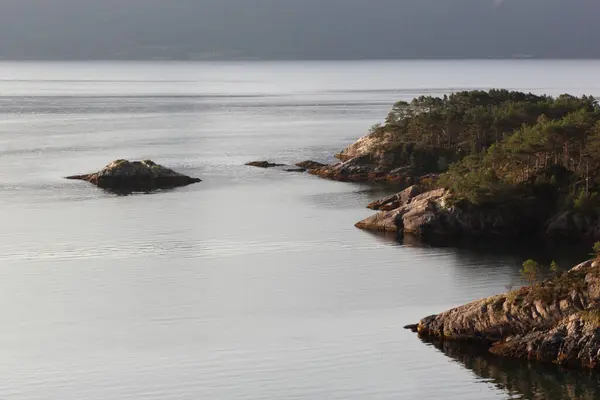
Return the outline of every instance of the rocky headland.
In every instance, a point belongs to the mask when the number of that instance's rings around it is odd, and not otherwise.
[[[593,97],[563,95],[556,98],[503,90],[461,92],[442,97],[421,96],[410,102],[398,102],[392,108],[384,124],[375,125],[369,132],[335,156],[341,161],[330,165],[308,167],[308,172],[317,176],[338,181],[385,183],[398,189],[399,193],[368,205],[379,213],[355,224],[359,228],[377,231],[411,234],[423,237],[505,237],[550,238],[587,241],[600,240],[600,107]]]
[[[418,181],[421,175],[427,175],[406,164],[407,160],[402,155],[403,147],[394,138],[392,134],[377,131],[361,138],[340,153],[335,156],[341,161],[330,165],[317,166],[308,169],[310,173],[327,179],[350,182],[365,182],[388,183],[404,185],[409,185]]]
[[[372,203],[369,207],[380,212],[356,224],[359,229],[415,235],[425,238],[485,237],[543,239],[550,238],[587,241],[600,240],[600,104],[590,96],[577,97],[566,95],[554,97],[502,90],[460,92],[441,97],[421,96],[409,102],[399,101],[391,109],[384,123],[373,126],[369,132],[335,156],[340,160],[330,165],[305,161],[283,170],[289,172],[306,172],[323,178],[348,182],[383,183],[399,192],[394,195]],[[286,167],[269,161],[260,161],[246,164],[263,168]]]
[[[123,191],[147,191],[185,186],[196,183],[201,182],[199,178],[194,178],[181,174],[163,166],[157,164],[150,160],[135,161],[121,160],[115,160],[101,170],[97,172],[89,174],[69,176],[66,179],[86,181],[104,189]]]
[[[600,261],[590,260],[566,272],[523,288],[473,302],[442,313],[424,318],[416,325],[407,326],[422,337],[433,340],[472,343],[486,346],[494,355],[551,363],[572,368],[600,369]]]

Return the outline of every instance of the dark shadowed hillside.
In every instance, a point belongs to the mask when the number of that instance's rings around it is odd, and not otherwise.
[[[495,57],[527,56],[556,58],[600,58],[600,43],[595,38],[600,7],[600,2],[588,0],[259,0],[2,0],[0,7],[0,57],[10,59],[25,59],[206,58],[317,59]]]

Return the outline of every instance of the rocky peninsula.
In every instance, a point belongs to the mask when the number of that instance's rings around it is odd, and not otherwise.
[[[307,168],[309,173],[320,177],[342,181],[384,183],[399,189],[398,194],[370,204],[379,213],[356,224],[361,229],[412,234],[426,238],[431,236],[452,237],[459,236],[534,237],[592,241],[600,239],[600,105],[590,96],[575,97],[568,95],[554,97],[502,90],[460,92],[442,97],[421,96],[409,102],[398,102],[393,106],[384,123],[373,126],[369,133],[336,155],[340,161],[334,164]]]
[[[566,272],[523,288],[496,296],[479,300],[421,320],[418,324],[406,327],[417,332],[421,337],[435,340],[471,343],[486,346],[494,355],[551,363],[571,368],[600,369],[600,261],[590,260]]]
[[[104,189],[124,191],[147,191],[185,186],[196,183],[201,182],[199,178],[194,178],[178,173],[173,170],[157,164],[151,160],[131,161],[121,159],[112,162],[98,172],[89,174],[69,176],[65,179],[80,180],[86,181]]]

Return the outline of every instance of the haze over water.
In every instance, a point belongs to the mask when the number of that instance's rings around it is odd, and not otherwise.
[[[595,376],[483,358],[446,355],[401,328],[426,316],[475,299],[505,291],[508,284],[518,284],[518,267],[535,249],[434,248],[408,239],[404,243],[354,229],[354,223],[373,213],[364,207],[387,191],[363,185],[326,181],[304,174],[249,168],[243,163],[265,159],[292,164],[307,159],[333,163],[333,155],[367,132],[370,126],[383,119],[392,103],[424,94],[436,95],[469,89],[505,88],[551,94],[600,94],[600,62],[592,61],[520,61],[163,63],[11,63],[0,63],[0,320],[0,399],[21,399],[441,399],[553,398],[564,387],[573,387],[571,398],[595,398],[599,385]],[[64,176],[95,171],[116,158],[149,159],[205,181],[197,185],[148,195],[115,196],[82,182],[64,181]],[[570,267],[581,255],[548,253],[542,255]]]

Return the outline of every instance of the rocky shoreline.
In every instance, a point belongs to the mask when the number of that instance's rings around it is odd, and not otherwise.
[[[571,184],[581,184],[567,167],[556,164],[533,170],[528,167],[519,171],[516,178],[508,173],[505,182],[477,175],[465,167],[465,176],[454,171],[450,182],[438,178],[443,169],[441,163],[438,172],[426,158],[420,161],[430,166],[428,171],[417,167],[419,163],[407,162],[416,149],[398,141],[398,135],[391,134],[384,128],[377,128],[335,156],[341,161],[334,164],[307,169],[310,174],[324,178],[346,182],[389,183],[398,187],[398,193],[373,202],[367,207],[379,212],[355,224],[357,228],[374,231],[416,236],[425,239],[472,237],[497,237],[503,239],[555,239],[583,241],[600,240],[600,215],[593,205],[594,197],[580,189],[580,197],[585,200],[579,204],[572,198]],[[477,301],[421,320],[418,324],[406,326],[422,338],[440,343],[463,343],[467,346],[483,347],[491,354],[504,358],[525,359],[577,369],[600,369],[600,261],[590,260],[566,272],[517,290]],[[506,197],[489,198],[482,183],[493,182],[504,189],[489,192]],[[426,156],[444,154],[439,148],[432,147]],[[478,198],[463,196],[479,190],[485,193]],[[463,181],[472,178],[472,187]],[[492,165],[485,171],[492,172]]]
[[[355,226],[361,229],[384,232],[395,232],[399,234],[411,234],[427,239],[449,237],[488,237],[511,238],[517,237],[592,240],[600,238],[600,221],[596,218],[572,211],[560,211],[556,213],[550,208],[533,204],[510,205],[487,207],[464,204],[455,204],[451,191],[442,188],[424,192],[420,186],[411,186],[403,191],[370,204],[369,208],[380,212],[359,222]]]
[[[437,340],[464,342],[487,346],[490,352],[499,356],[524,359],[556,364],[565,367],[583,369],[600,369],[600,261],[590,260],[562,274],[524,288],[473,302],[442,313],[424,318],[416,325],[410,325],[405,328],[417,331],[420,337]]]
[[[516,204],[479,206],[466,203],[456,203],[451,191],[441,188],[424,192],[420,186],[414,185],[401,192],[369,204],[369,208],[380,212],[359,222],[355,226],[361,229],[383,232],[394,232],[400,235],[411,234],[426,239],[450,237],[487,237],[510,238],[520,237],[565,240],[581,240],[589,242],[600,239],[600,219],[597,214],[580,212],[573,210],[554,210],[550,204],[541,204],[536,202]]]

